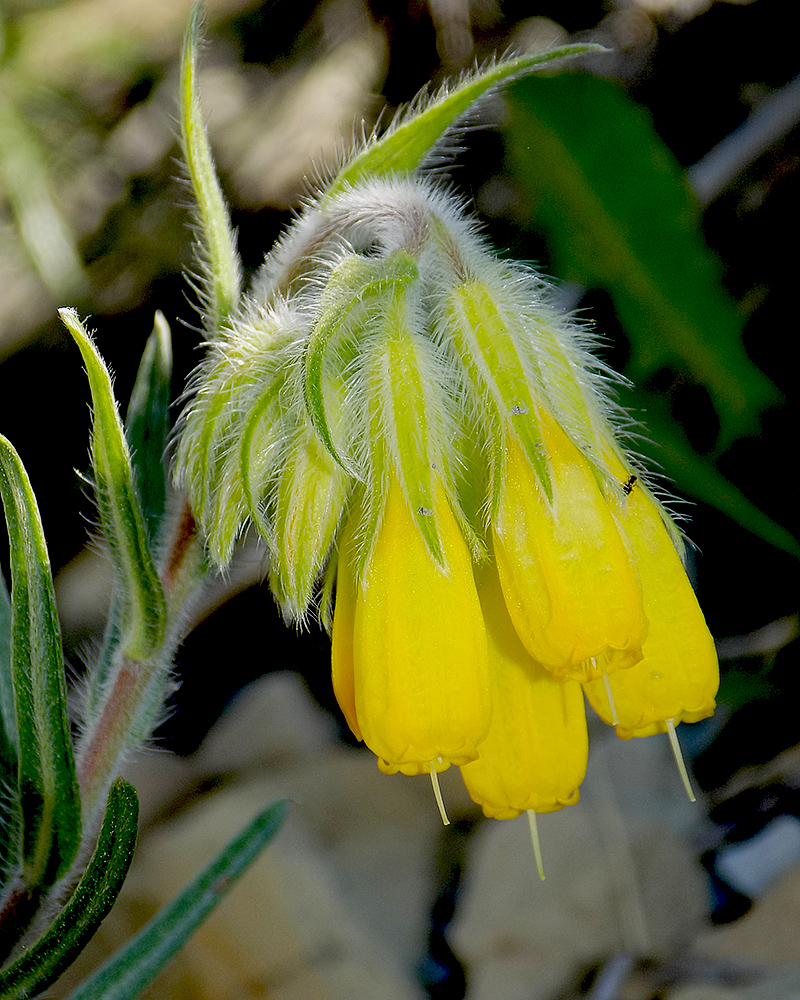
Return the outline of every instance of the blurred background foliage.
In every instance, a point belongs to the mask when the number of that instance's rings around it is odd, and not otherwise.
[[[797,47],[781,0],[543,0],[534,6],[509,0],[207,0],[208,45],[199,75],[210,134],[246,268],[253,271],[315,178],[339,161],[356,136],[388,117],[421,88],[500,52],[575,40],[602,41],[610,50],[559,76],[527,80],[486,104],[476,124],[446,174],[482,216],[489,240],[512,256],[536,262],[555,279],[562,301],[599,327],[602,356],[634,382],[621,399],[652,434],[639,445],[688,504],[693,576],[724,663],[721,707],[714,721],[682,732],[715,821],[695,838],[713,891],[705,910],[719,923],[741,915],[757,895],[721,871],[725,847],[749,839],[778,819],[799,816],[800,763],[793,697],[797,650],[797,489],[786,461],[796,452],[798,339],[793,328],[796,259],[790,236],[798,208],[800,149]],[[108,597],[101,556],[84,548],[91,506],[74,471],[87,467],[88,393],[74,347],[57,321],[55,308],[69,303],[91,317],[99,348],[116,373],[116,393],[125,406],[156,308],[169,317],[175,340],[175,396],[198,357],[192,294],[183,274],[191,259],[186,187],[180,178],[176,126],[177,58],[191,0],[1,0],[0,28],[0,427],[20,451],[39,499],[53,564],[62,570],[58,595],[74,670],[80,673],[81,646],[97,633]],[[330,694],[327,638],[316,630],[296,637],[282,626],[264,585],[260,551],[249,546],[219,592],[210,597],[182,651],[174,713],[159,732],[163,746],[189,756],[237,689],[264,672],[294,669],[348,738]],[[453,902],[452,859],[440,898]]]

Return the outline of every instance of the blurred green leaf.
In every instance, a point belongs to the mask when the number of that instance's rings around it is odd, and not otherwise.
[[[93,976],[69,995],[68,1000],[133,1000],[140,995],[259,854],[279,829],[288,809],[286,800],[279,800],[257,815],[233,841],[219,853],[175,899],[165,907],[122,949]]]
[[[800,543],[790,531],[774,521],[721,474],[714,463],[698,455],[693,449],[682,429],[672,417],[662,398],[638,389],[631,393],[637,412],[640,408],[645,412],[648,435],[657,445],[646,440],[637,443],[637,449],[648,456],[654,466],[663,466],[684,492],[728,515],[748,530],[778,548],[800,559]]]
[[[29,946],[21,957],[0,974],[0,996],[5,1000],[23,1000],[39,993],[53,983],[75,959],[92,937],[116,901],[133,859],[137,836],[138,818],[138,799],[135,789],[121,778],[110,787],[105,814],[96,846],[83,877],[52,925],[36,943]]]
[[[9,91],[0,95],[0,193],[5,194],[14,214],[25,248],[43,284],[56,299],[74,300],[85,295],[88,286],[75,237],[58,206],[48,166],[48,153],[41,146],[24,116],[12,102]]]
[[[645,112],[614,83],[579,72],[554,78],[523,80],[510,90],[511,116],[506,130],[510,161],[537,222],[546,232],[557,277],[609,290],[633,351],[626,374],[638,385],[662,367],[677,366],[709,389],[720,420],[720,450],[742,435],[758,431],[758,413],[779,399],[778,391],[746,355],[741,339],[743,319],[721,284],[721,264],[705,243],[699,227],[699,213],[680,167],[655,132]]]
[[[384,135],[350,159],[326,190],[326,195],[335,194],[365,178],[386,176],[395,173],[410,173],[423,164],[449,130],[463,118],[481,98],[515,79],[543,68],[553,62],[585,53],[603,51],[603,46],[590,43],[582,43],[526,54],[498,62],[446,88],[421,111],[412,106],[413,115],[407,114],[390,127]]]
[[[22,860],[27,887],[50,886],[67,870],[76,854],[81,834],[80,802],[67,713],[66,690],[60,631],[48,555],[36,502],[28,477],[13,446],[0,435],[0,491],[9,535],[12,582],[12,617],[11,658],[17,722],[17,743],[19,756],[18,785],[22,816]]]
[[[166,466],[165,453],[168,429],[172,362],[171,334],[169,325],[161,312],[157,312],[153,331],[148,339],[141,361],[126,417],[125,428],[142,509],[151,541],[156,540],[166,501]]]
[[[134,482],[130,454],[114,398],[109,373],[92,340],[73,310],[63,309],[58,312],[81,350],[90,385],[94,412],[92,432],[92,464],[95,477],[96,499],[102,525],[115,568],[115,597],[121,600],[123,607],[121,639],[124,654],[136,660],[144,660],[160,646],[165,629],[166,609],[164,594],[155,568],[142,512]]]
[[[199,236],[199,274],[195,276],[204,312],[204,323],[209,334],[217,334],[238,302],[241,288],[241,267],[228,211],[218,180],[206,132],[196,84],[196,63],[202,17],[202,4],[198,3],[193,6],[184,40],[181,63],[180,105],[181,111],[181,134],[185,159],[196,201]]]

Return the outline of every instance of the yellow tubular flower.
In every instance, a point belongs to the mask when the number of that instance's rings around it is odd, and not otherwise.
[[[549,414],[539,411],[543,441],[552,466],[553,504],[548,502],[528,460],[512,434],[507,436],[506,471],[492,536],[501,583],[511,618],[528,654],[559,677],[585,681],[601,672],[634,665],[640,658],[647,627],[639,582],[609,505],[586,459]]]
[[[617,432],[624,419],[607,388],[614,375],[591,353],[592,333],[554,308],[547,283],[528,268],[501,260],[486,246],[456,200],[427,178],[391,174],[358,180],[310,203],[293,232],[279,243],[224,337],[199,368],[177,455],[176,482],[186,487],[213,560],[224,567],[241,532],[252,522],[270,546],[270,584],[286,618],[301,623],[315,610],[332,630],[333,691],[351,728],[389,773],[429,774],[443,819],[447,821],[435,772],[460,765],[468,791],[487,816],[502,818],[553,811],[577,801],[588,758],[584,692],[600,716],[624,738],[669,730],[711,714],[718,682],[713,644],[676,550],[677,533],[641,478],[633,475]]]
[[[586,694],[592,706],[604,721],[615,727],[619,737],[645,736],[668,730],[668,723],[695,722],[713,714],[719,680],[718,665],[714,644],[681,561],[656,506],[644,490],[635,485],[627,499],[627,508],[622,519],[635,555],[650,627],[643,649],[643,660],[629,670],[608,677],[608,690],[603,680],[595,680],[585,685]],[[608,699],[609,688],[613,704]]]
[[[552,674],[532,659],[522,645],[508,615],[494,562],[487,562],[476,569],[476,579],[487,632],[491,681],[492,719],[488,734],[480,745],[478,760],[462,766],[462,775],[469,794],[482,808],[485,815],[499,819],[513,818],[525,811],[552,812],[579,801],[579,786],[585,776],[588,750],[588,738],[582,690],[577,681],[557,681]]]
[[[340,547],[337,594],[333,630],[335,685],[348,722],[354,706],[354,732],[361,734],[386,773],[419,774],[474,760],[489,726],[490,706],[487,645],[481,610],[472,575],[471,557],[441,485],[436,486],[435,505],[447,571],[437,566],[415,524],[396,476],[391,476],[382,520],[361,584],[352,579],[352,549]],[[352,654],[352,668],[346,663]]]

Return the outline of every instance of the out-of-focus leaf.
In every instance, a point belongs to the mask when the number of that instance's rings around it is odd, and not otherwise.
[[[154,328],[145,347],[126,416],[125,427],[143,513],[151,541],[156,539],[160,522],[164,512],[166,496],[165,448],[169,423],[169,410],[172,363],[171,335],[169,325],[161,312],[156,313]]]
[[[0,895],[16,863],[19,814],[19,800],[12,790],[16,790],[17,780],[17,728],[11,660],[11,605],[2,573],[0,573],[0,787],[4,790],[0,797]]]
[[[417,110],[402,117],[376,142],[371,143],[349,161],[326,190],[326,195],[335,194],[363,179],[386,176],[395,173],[410,173],[423,164],[446,134],[481,98],[514,80],[541,69],[557,60],[603,50],[602,46],[590,43],[577,43],[543,51],[531,53],[500,61],[446,88],[422,111]]]
[[[190,885],[165,907],[122,949],[91,978],[70,994],[67,1000],[132,1000],[139,996],[254,860],[280,827],[288,808],[285,799],[271,805],[252,820],[243,831],[208,864]]]
[[[580,72],[554,78],[523,80],[510,91],[511,116],[507,128],[509,158],[538,223],[546,232],[557,277],[609,290],[633,350],[627,374],[639,385],[661,367],[679,367],[709,389],[720,419],[720,450],[740,436],[757,430],[759,412],[780,398],[776,389],[746,355],[742,342],[742,318],[721,283],[721,264],[705,243],[699,228],[699,214],[682,171],[644,113],[616,84]]]
[[[41,938],[0,974],[0,995],[5,1000],[21,1000],[36,995],[53,983],[75,959],[92,937],[116,901],[133,859],[138,827],[138,798],[134,788],[122,779],[117,779],[110,788],[106,809],[97,844],[83,877],[54,922]]]
[[[637,389],[633,395],[637,410],[642,409],[646,414],[648,436],[658,443],[656,447],[647,441],[640,442],[638,449],[656,464],[664,467],[683,492],[721,511],[753,533],[776,547],[800,559],[800,544],[792,532],[775,522],[721,474],[713,462],[695,452],[681,428],[672,417],[662,399],[653,394]]]
[[[47,166],[47,156],[23,116],[12,103],[10,97],[3,95],[0,99],[0,188],[11,206],[27,252],[42,282],[56,299],[74,299],[85,294],[87,287],[86,279],[75,238],[57,204]]]
[[[81,837],[80,802],[67,713],[66,690],[60,631],[48,554],[35,497],[19,456],[8,441],[0,435],[0,490],[9,536],[12,579],[12,611],[11,656],[16,714],[22,837],[22,862],[27,887],[50,886],[66,871],[75,856]]]
[[[115,596],[121,599],[123,607],[121,641],[124,654],[136,660],[147,659],[160,645],[165,629],[166,609],[164,595],[155,567],[141,508],[134,483],[130,454],[114,398],[109,373],[92,340],[73,310],[62,309],[59,314],[79,347],[86,367],[93,401],[92,458],[98,509],[115,568]]]
[[[206,329],[212,335],[217,334],[238,302],[241,288],[241,267],[229,215],[218,180],[205,128],[196,85],[196,61],[202,15],[202,4],[197,3],[192,9],[181,56],[181,84],[180,88],[181,134],[185,158],[195,198],[199,228],[199,262],[200,272],[197,276]]]

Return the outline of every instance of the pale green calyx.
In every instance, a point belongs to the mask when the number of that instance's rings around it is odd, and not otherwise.
[[[346,511],[356,517],[357,564],[363,572],[376,538],[390,480],[396,478],[430,556],[447,572],[435,496],[442,490],[475,558],[483,557],[487,528],[497,513],[505,472],[508,437],[518,442],[548,503],[553,503],[551,462],[544,443],[541,412],[552,416],[589,460],[601,490],[621,494],[620,480],[609,469],[607,456],[620,454],[609,423],[614,408],[602,391],[609,372],[585,350],[589,334],[550,305],[548,287],[530,268],[498,260],[482,239],[456,199],[440,186],[417,176],[365,181],[328,197],[299,223],[305,245],[313,229],[317,250],[288,294],[264,280],[242,304],[197,371],[177,453],[177,478],[187,488],[214,562],[224,567],[244,526],[252,521],[269,544],[273,590],[289,619],[302,620],[309,608]],[[294,237],[288,236],[265,266],[264,275],[292,270],[285,257]]]
[[[530,268],[500,261],[481,238],[456,197],[418,172],[476,101],[502,84],[560,58],[597,47],[575,46],[501,61],[463,79],[397,120],[383,137],[366,142],[304,212],[267,257],[248,294],[220,309],[214,304],[235,294],[235,252],[218,218],[220,203],[193,88],[197,24],[191,28],[184,53],[183,128],[200,215],[200,283],[210,350],[195,374],[177,448],[176,481],[186,489],[213,562],[225,567],[242,530],[252,522],[269,545],[271,586],[288,618],[301,621],[310,608],[345,516],[353,519],[357,570],[364,573],[382,520],[389,484],[396,480],[429,555],[444,573],[449,570],[436,496],[445,499],[475,560],[486,554],[487,529],[499,510],[509,439],[518,442],[548,503],[553,504],[552,473],[543,438],[540,410],[554,417],[591,462],[600,487],[615,492],[621,489],[606,456],[621,456],[607,419],[614,408],[603,393],[608,372],[586,352],[588,334],[549,305],[549,288]]]

